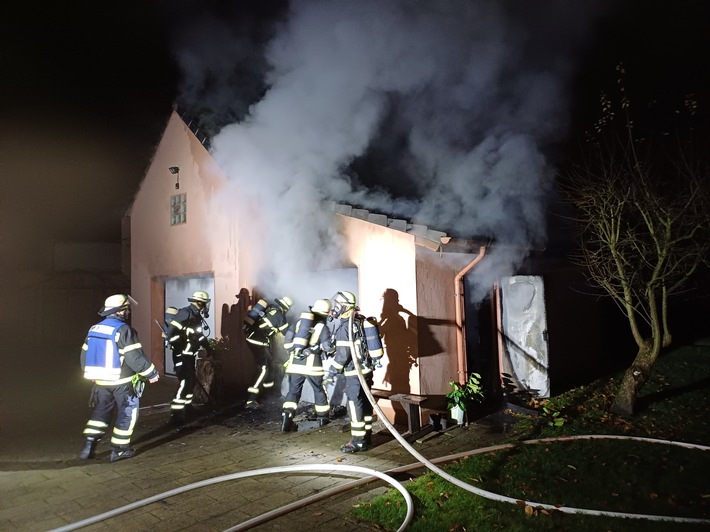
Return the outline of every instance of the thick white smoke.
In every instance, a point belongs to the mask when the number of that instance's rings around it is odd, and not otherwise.
[[[269,283],[277,292],[293,286],[295,272],[336,267],[342,263],[337,237],[319,203],[326,199],[356,205],[392,216],[405,218],[460,237],[491,236],[498,244],[486,268],[478,269],[478,286],[490,286],[490,279],[510,273],[528,246],[545,243],[545,205],[551,174],[544,153],[566,130],[568,112],[565,88],[588,15],[577,5],[543,1],[532,8],[526,2],[382,0],[310,0],[293,2],[285,20],[266,49],[268,89],[241,122],[224,127],[212,142],[214,157],[232,182],[232,192],[219,201],[238,217],[242,243],[268,249],[261,256],[262,283]],[[363,165],[372,172],[352,170],[375,151],[381,164]]]

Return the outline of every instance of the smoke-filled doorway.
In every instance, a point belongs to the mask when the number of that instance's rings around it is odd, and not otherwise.
[[[358,268],[343,268],[339,269],[311,272],[304,275],[301,281],[301,289],[309,287],[309,294],[299,294],[299,300],[304,299],[312,304],[316,299],[324,298],[329,299],[340,291],[348,291],[355,294],[359,305],[360,297],[358,289]],[[331,406],[346,404],[344,389],[344,379],[340,375],[334,384],[329,384],[326,390]],[[303,387],[301,401],[313,403],[314,399],[311,387],[307,384]],[[282,394],[286,394],[288,390],[288,385],[286,377],[282,384]],[[323,362],[326,373],[331,365],[331,358]],[[296,320],[302,309],[298,309],[288,321]]]
[[[174,307],[179,309],[188,305],[188,299],[196,290],[205,291],[209,294],[211,298],[214,298],[214,276],[210,274],[204,275],[174,278],[169,278],[165,280],[165,308]],[[171,348],[165,348],[164,352],[165,374],[170,375],[175,375]],[[209,317],[205,320],[210,330],[209,338],[214,338],[214,317],[211,311]]]

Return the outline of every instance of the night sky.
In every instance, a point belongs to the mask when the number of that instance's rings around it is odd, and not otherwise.
[[[0,268],[37,263],[29,244],[36,241],[119,241],[120,221],[146,168],[174,102],[179,102],[185,110],[203,114],[206,124],[216,130],[227,122],[240,120],[265,91],[263,49],[285,8],[287,2],[187,2],[173,1],[71,2],[65,7],[52,3],[3,6],[0,21],[0,166],[2,189],[0,199],[0,244],[3,249]],[[623,60],[640,100],[669,99],[694,91],[710,107],[708,36],[710,7],[707,1],[579,2],[595,14],[588,39],[578,53],[578,71],[571,82],[572,135],[588,127],[600,90],[614,84],[614,64]],[[215,51],[209,20],[234,29],[231,40]],[[225,52],[234,66],[227,75],[215,55]]]
[[[3,248],[13,252],[2,254],[2,264],[12,268],[27,264],[31,267],[38,264],[34,243],[53,241],[120,241],[120,223],[170,112],[177,79],[168,48],[167,30],[151,2],[73,2],[65,4],[51,2],[40,5],[14,3],[3,7],[0,61],[1,82],[2,158],[2,204],[0,232]]]

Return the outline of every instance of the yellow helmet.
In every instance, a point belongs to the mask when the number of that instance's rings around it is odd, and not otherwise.
[[[209,303],[211,300],[208,293],[204,291],[195,291],[192,296],[188,298],[188,301],[192,302],[196,302]]]
[[[293,300],[288,296],[284,296],[275,300],[276,302],[283,310],[285,312],[289,310],[293,304]]]
[[[344,291],[340,291],[335,294],[332,299],[333,301],[332,305],[331,318],[337,318],[339,317],[348,311],[356,308],[356,297],[352,292]]]
[[[331,309],[331,304],[329,300],[325,299],[317,299],[311,307],[311,311],[315,314],[325,315],[324,316],[328,315]]]
[[[339,304],[347,308],[356,306],[356,296],[352,292],[344,291],[339,291],[333,298],[334,302]]]

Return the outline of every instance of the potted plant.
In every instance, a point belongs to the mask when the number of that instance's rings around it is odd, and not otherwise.
[[[451,412],[451,418],[457,421],[458,424],[463,424],[465,419],[468,423],[468,416],[475,406],[483,402],[484,396],[481,384],[481,375],[477,373],[471,373],[465,384],[461,384],[455,381],[451,381],[450,385],[452,389],[445,397],[447,402],[447,406]]]
[[[222,370],[224,357],[229,350],[229,337],[226,336],[218,339],[208,339],[209,347],[199,353],[200,355],[196,365],[196,376],[198,384],[195,394],[195,399],[204,403],[212,403],[212,407],[219,399],[222,394],[223,374]]]

